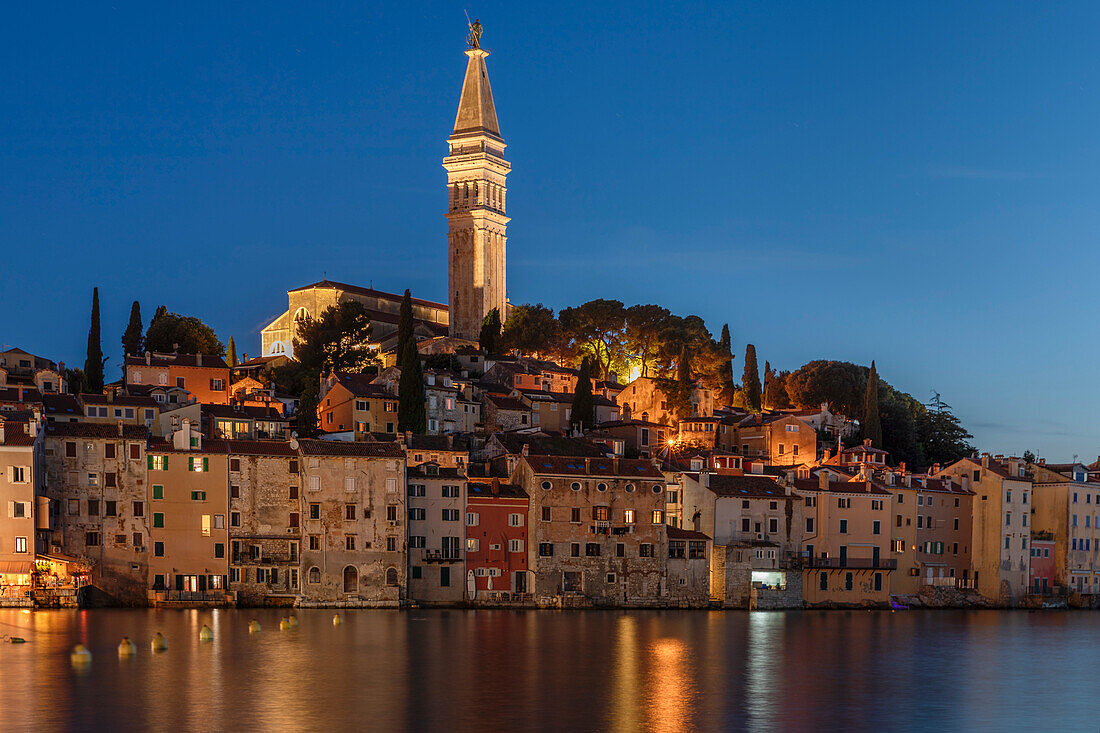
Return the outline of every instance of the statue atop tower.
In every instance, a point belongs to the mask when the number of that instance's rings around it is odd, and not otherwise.
[[[447,140],[449,152],[442,162],[447,174],[448,202],[449,322],[451,336],[477,340],[484,317],[495,308],[503,321],[507,316],[506,281],[506,180],[511,165],[504,159],[505,144],[501,136],[485,61],[490,52],[480,46],[482,27],[476,20],[469,28],[466,72],[453,131]]]

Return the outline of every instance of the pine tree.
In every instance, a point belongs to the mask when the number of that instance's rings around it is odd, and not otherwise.
[[[586,356],[582,361],[575,390],[570,419],[571,426],[582,431],[587,427],[592,427],[594,423],[594,407],[591,376],[591,366],[590,361]]]
[[[479,345],[482,351],[487,354],[497,354],[500,346],[502,326],[499,310],[493,307],[485,317],[479,335]]]
[[[728,324],[723,324],[719,346],[719,357],[723,360],[720,372],[720,379],[719,400],[722,405],[732,405],[735,392],[732,358],[732,343]]]
[[[234,339],[231,335],[228,342],[227,350],[226,361],[231,368],[236,367],[237,365],[237,357]]]
[[[677,380],[682,387],[690,388],[692,384],[692,373],[689,354],[686,345],[681,348],[681,352],[677,361]]]
[[[425,434],[427,429],[426,402],[423,373],[418,351],[414,340],[410,339],[406,342],[405,352],[403,356],[399,383],[398,432],[410,431],[419,434]]]
[[[103,356],[101,345],[100,314],[98,291],[97,286],[93,291],[93,297],[90,328],[88,338],[86,362],[84,367],[87,388],[90,393],[99,394],[103,392],[104,378],[104,364],[106,360]]]
[[[742,384],[746,409],[751,412],[757,413],[761,411],[762,389],[759,377],[757,357],[755,347],[752,343],[746,346],[745,363]]]
[[[407,343],[411,338],[415,343],[414,330],[413,315],[410,290],[406,289],[401,303],[398,329],[397,350],[396,357],[397,355],[396,365],[400,367],[403,362],[405,351],[407,347]]]
[[[135,300],[132,305],[129,321],[128,325],[121,339],[124,350],[124,356],[133,356],[140,355],[143,350],[143,329],[139,302]]]
[[[875,363],[873,359],[868,375],[866,390],[864,398],[863,421],[863,439],[870,439],[873,447],[882,447],[882,439],[881,418],[879,410],[878,393],[878,386],[879,382]]]

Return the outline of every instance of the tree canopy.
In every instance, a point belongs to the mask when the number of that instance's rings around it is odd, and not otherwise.
[[[501,340],[501,349],[515,351],[522,355],[556,357],[560,360],[565,350],[561,327],[553,311],[541,303],[519,305],[512,308],[509,316],[502,329]]]
[[[625,374],[627,367],[625,347],[626,313],[622,302],[617,300],[596,299],[573,308],[560,310],[559,317],[564,333],[570,337],[576,346],[580,355],[587,355],[592,358],[595,372],[599,379],[606,380],[612,370]]]
[[[376,363],[375,353],[369,346],[372,334],[371,319],[363,304],[357,301],[346,301],[325,309],[317,318],[307,317],[298,323],[298,334],[293,343],[294,353],[299,362],[316,378],[335,370],[357,373]]]
[[[124,356],[129,355],[140,355],[143,351],[143,326],[139,303],[136,299],[132,304],[128,325],[122,336],[121,340],[124,351]]]
[[[754,344],[747,344],[746,349],[744,370],[742,384],[746,409],[751,412],[757,413],[761,411],[762,403],[762,387],[759,376],[757,358]]]
[[[570,415],[570,425],[579,430],[592,427],[594,423],[594,406],[592,386],[590,360],[584,357],[581,364],[575,389],[573,403]]]
[[[501,343],[502,324],[500,314],[498,308],[492,308],[483,320],[479,335],[479,345],[482,351],[487,354],[498,354]]]
[[[419,434],[425,434],[427,430],[426,401],[421,360],[414,341],[410,339],[406,342],[398,389],[398,430],[402,432],[409,431]]]
[[[213,329],[196,317],[168,312],[166,307],[162,305],[157,310],[147,329],[144,340],[145,350],[170,353],[178,349],[179,353],[224,356],[226,348],[217,337]]]
[[[862,438],[871,440],[874,447],[882,447],[882,432],[881,417],[879,409],[878,380],[877,372],[874,360],[872,360],[866,383],[862,417]]]
[[[412,339],[415,343],[413,313],[411,299],[411,293],[409,289],[406,289],[401,302],[398,329],[398,334],[396,350],[396,365],[401,367],[406,349],[406,342]]]
[[[103,355],[101,346],[100,309],[98,291],[97,286],[93,291],[90,327],[88,336],[86,360],[84,368],[87,390],[92,393],[102,393],[104,384],[104,366],[106,359]]]

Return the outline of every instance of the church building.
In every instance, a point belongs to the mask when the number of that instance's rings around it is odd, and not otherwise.
[[[490,51],[479,46],[480,33],[470,36],[466,72],[453,131],[447,140],[449,151],[442,164],[447,172],[448,268],[448,304],[413,298],[413,310],[416,336],[424,338],[446,335],[477,342],[484,317],[496,308],[503,322],[508,314],[506,283],[506,178],[511,166],[504,158],[505,144],[500,132],[485,61]],[[374,339],[383,347],[396,334],[402,295],[325,280],[288,291],[288,309],[261,330],[262,354],[293,356],[293,340],[297,334],[297,323],[307,317],[318,317],[325,308],[349,300],[362,302],[371,316]]]

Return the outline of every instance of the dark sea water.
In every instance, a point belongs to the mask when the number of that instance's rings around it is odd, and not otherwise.
[[[678,612],[342,611],[343,625],[332,625],[333,611],[300,610],[298,629],[279,631],[280,611],[93,610],[25,612],[0,608],[0,633],[26,637],[26,645],[0,644],[0,730],[464,730],[629,731],[652,730],[1100,730],[1100,612]],[[78,642],[90,648],[94,660],[83,670],[73,669],[68,652]],[[116,647],[124,634],[138,643],[137,657],[120,660]],[[153,655],[148,642],[158,630],[168,638],[169,651]],[[215,631],[212,643],[199,642],[199,630],[205,622]],[[260,634],[247,633],[251,618],[262,623]]]

